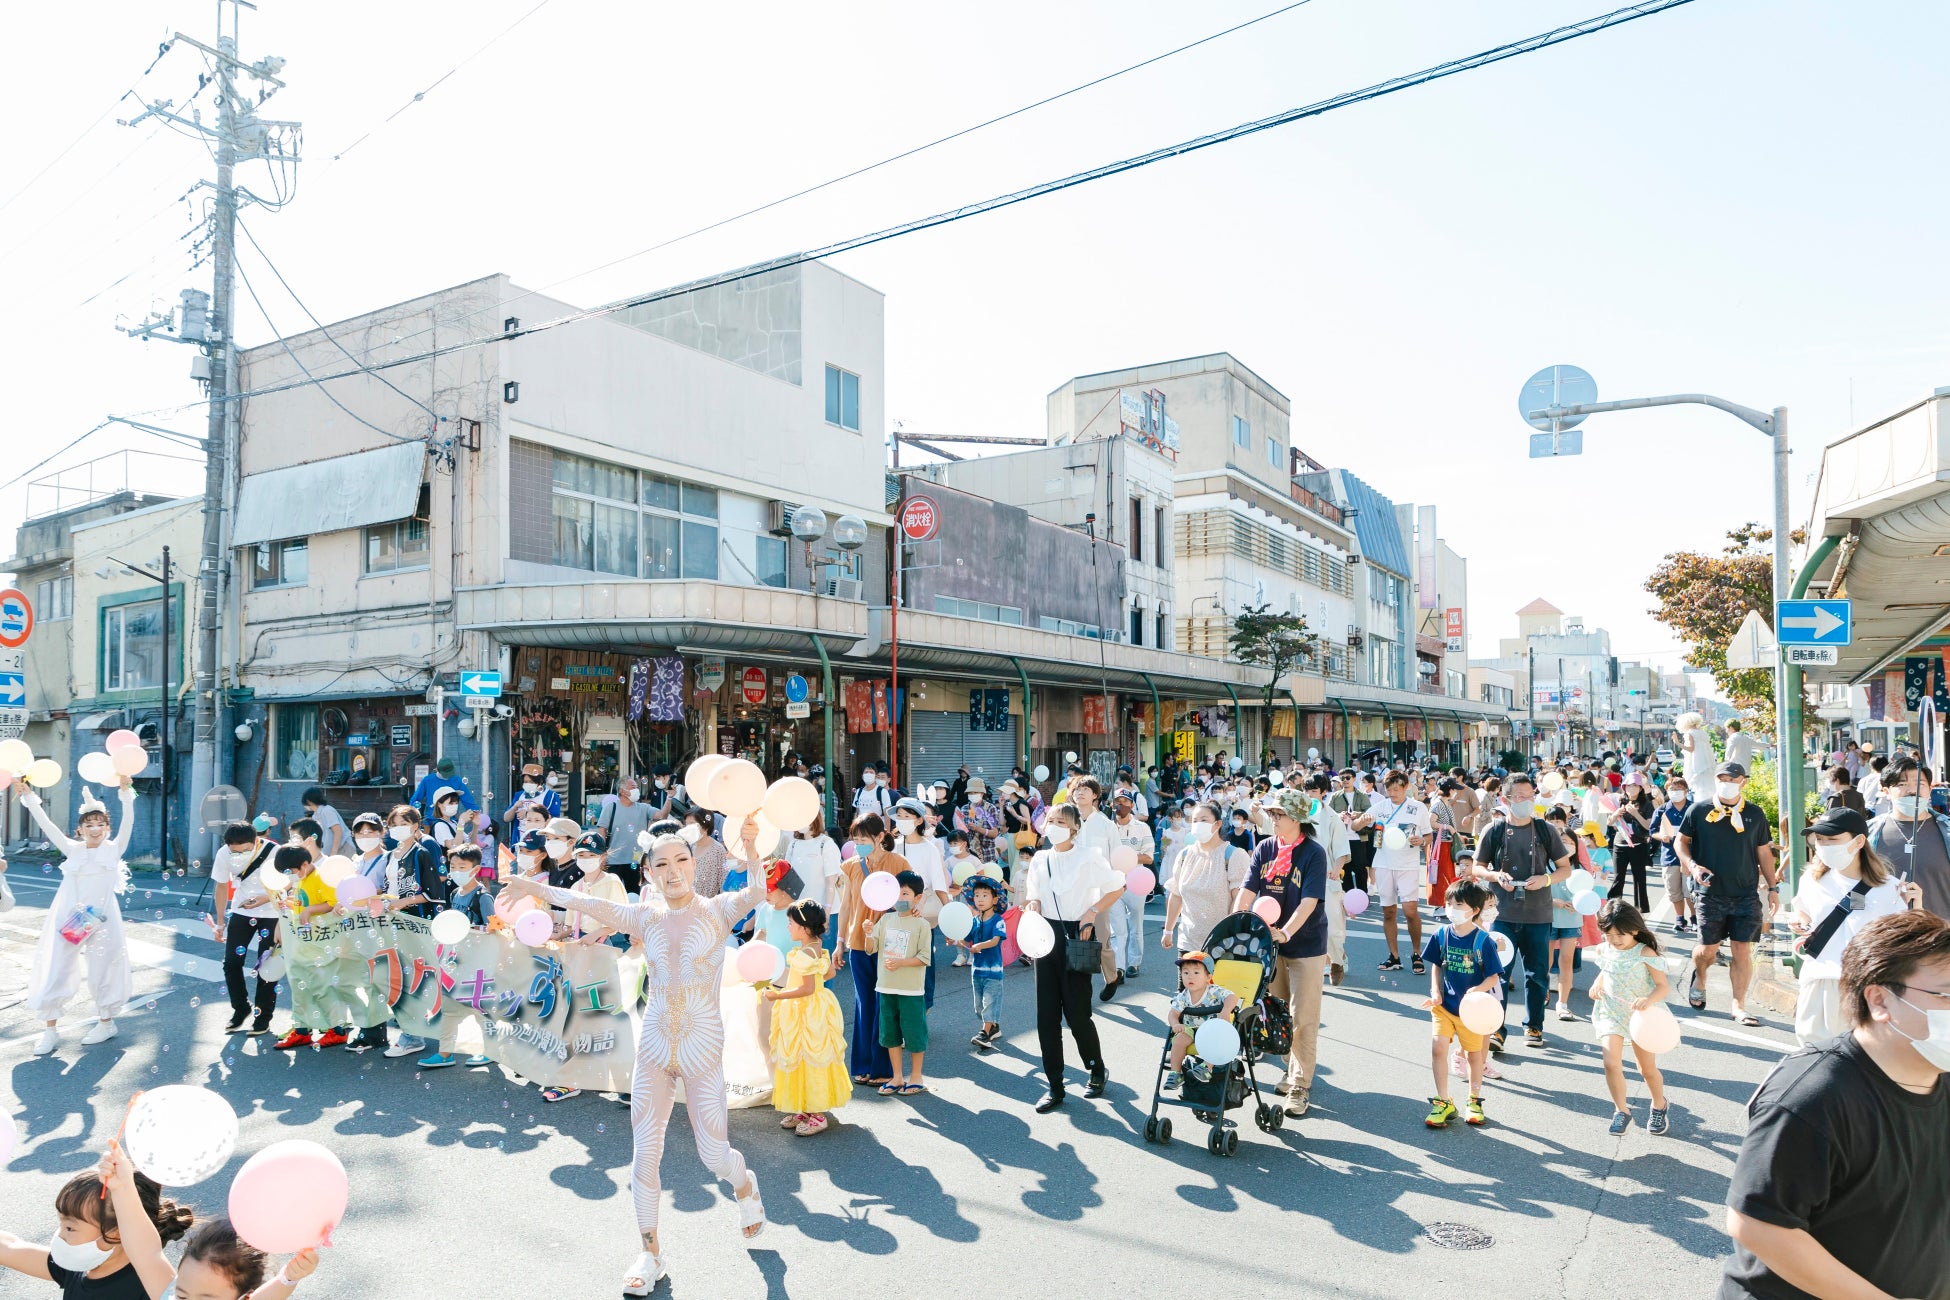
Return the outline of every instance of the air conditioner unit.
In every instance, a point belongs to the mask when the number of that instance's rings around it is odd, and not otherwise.
[[[767,503],[767,531],[772,535],[790,538],[793,534],[791,524],[793,515],[797,507],[797,503],[774,500]]]
[[[1359,630],[1351,629],[1347,638],[1348,648],[1356,650],[1362,648],[1365,642],[1365,637]]]
[[[1362,557],[1357,554],[1352,554],[1346,557],[1345,563],[1349,566],[1359,565],[1362,561]]]
[[[857,602],[862,600],[862,580],[858,578],[844,577],[827,577],[820,580],[818,586],[818,594],[823,597]]]

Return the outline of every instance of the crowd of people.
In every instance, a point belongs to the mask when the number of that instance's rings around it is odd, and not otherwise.
[[[1386,952],[1377,969],[1427,977],[1434,1086],[1424,1124],[1488,1123],[1485,1093],[1508,1043],[1544,1047],[1550,1021],[1575,1022],[1574,978],[1591,962],[1589,1033],[1601,1049],[1615,1136],[1634,1125],[1624,1071],[1627,1045],[1650,1095],[1647,1132],[1669,1134],[1671,1103],[1653,1051],[1635,1037],[1636,1016],[1667,1001],[1670,983],[1660,932],[1695,943],[1683,996],[1696,1012],[1708,1008],[1708,973],[1728,945],[1732,1020],[1751,1027],[1755,945],[1778,919],[1801,954],[1795,1074],[1859,1091],[1871,1065],[1884,1101],[1929,1097],[1915,1121],[1950,1137],[1933,1071],[1950,1068],[1950,948],[1941,937],[1950,887],[1950,830],[1931,771],[1908,754],[1831,768],[1824,814],[1807,830],[1814,860],[1784,907],[1771,817],[1747,797],[1752,751],[1682,726],[1670,766],[1624,752],[1503,767],[1371,760],[1338,771],[1316,760],[1252,772],[1223,753],[1198,766],[1117,770],[1107,783],[1072,761],[1057,779],[1017,769],[991,789],[979,773],[903,792],[870,765],[843,804],[844,827],[817,818],[773,847],[754,818],[727,819],[692,800],[676,773],[629,780],[584,823],[563,815],[558,781],[531,765],[517,797],[492,818],[449,768],[432,773],[412,801],[345,821],[320,788],[304,793],[306,815],[279,829],[266,817],[229,826],[212,867],[232,1034],[272,1033],[280,927],[346,910],[316,866],[343,853],[384,910],[428,919],[449,909],[488,929],[500,894],[550,907],[556,944],[607,944],[642,955],[650,971],[631,1104],[637,1152],[632,1178],[644,1248],[625,1278],[626,1294],[646,1294],[664,1272],[657,1226],[663,1134],[680,1084],[702,1161],[733,1187],[746,1236],[765,1225],[757,1178],[729,1141],[719,989],[726,954],[763,940],[785,955],[785,972],[762,984],[772,1099],[785,1129],[817,1137],[859,1089],[898,1099],[925,1095],[938,965],[969,966],[980,1054],[995,1050],[1012,1030],[1003,979],[1011,962],[1031,963],[1045,1114],[1069,1102],[1073,1047],[1086,1100],[1104,1095],[1111,1079],[1091,1008],[1120,995],[1144,967],[1148,902],[1163,896],[1160,944],[1175,967],[1166,1089],[1205,1077],[1186,1017],[1232,1016],[1238,996],[1214,984],[1206,937],[1228,916],[1249,911],[1263,921],[1275,958],[1262,997],[1292,1023],[1277,1090],[1286,1117],[1309,1114],[1323,996],[1348,980],[1347,922],[1374,901]],[[63,883],[38,954],[27,1006],[46,1026],[35,1052],[57,1050],[59,1017],[85,977],[100,1015],[84,1043],[104,1041],[130,989],[118,907],[132,795],[125,783],[119,837],[101,803],[84,799],[73,839],[54,827],[30,793],[26,803],[65,858]],[[1812,1276],[1816,1174],[1786,1140],[1810,1123],[1777,1075],[1762,1089],[1734,1200],[1739,1278]],[[430,1069],[487,1064],[393,1026],[289,1025],[276,1048],[378,1050]],[[1015,941],[1025,915],[1049,926],[1054,945],[1032,960]],[[45,1277],[56,1267],[0,1242],[0,1261]],[[786,766],[823,789],[825,772],[790,755]],[[965,906],[969,923],[944,936],[943,910]],[[125,1200],[112,1156],[97,1182]],[[1755,1171],[1793,1165],[1791,1191]],[[77,939],[67,912],[94,918]]]

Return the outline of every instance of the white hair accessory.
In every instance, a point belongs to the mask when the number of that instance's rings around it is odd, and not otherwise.
[[[92,813],[101,813],[106,815],[107,809],[100,799],[95,796],[85,783],[82,787],[82,798],[78,807],[77,818],[84,817]]]

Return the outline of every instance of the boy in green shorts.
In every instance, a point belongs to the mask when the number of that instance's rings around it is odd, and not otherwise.
[[[923,1062],[928,1043],[924,982],[931,959],[932,935],[930,924],[918,913],[918,903],[927,891],[927,884],[919,874],[903,870],[896,877],[901,892],[892,912],[880,913],[866,937],[866,950],[878,954],[876,993],[878,1000],[880,1045],[890,1051],[892,1078],[878,1089],[881,1094],[910,1096],[926,1091],[923,1079]],[[903,1074],[903,1051],[912,1054],[912,1074]]]

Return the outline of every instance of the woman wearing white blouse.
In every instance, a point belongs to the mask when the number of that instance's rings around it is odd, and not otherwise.
[[[1069,939],[1101,938],[1100,918],[1124,893],[1123,879],[1098,849],[1074,846],[1082,822],[1074,805],[1053,806],[1043,828],[1052,848],[1035,854],[1024,884],[1024,907],[1045,916],[1057,934],[1054,951],[1035,961],[1038,1031],[1048,1091],[1036,1106],[1037,1113],[1046,1113],[1065,1103],[1063,1027],[1066,1022],[1089,1074],[1085,1097],[1101,1097],[1107,1086],[1107,1074],[1091,1012],[1092,972],[1069,970],[1065,955]]]

